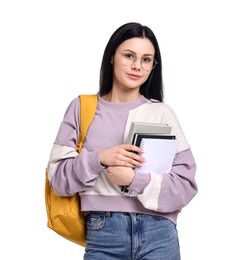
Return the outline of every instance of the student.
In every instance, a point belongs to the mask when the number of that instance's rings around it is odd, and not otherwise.
[[[76,145],[79,135],[80,108],[79,97],[74,98],[68,106],[53,146],[49,162],[49,181],[57,194],[63,196],[71,196],[80,191],[81,210],[86,216],[87,233],[84,259],[125,260],[133,259],[144,260],[180,260],[180,249],[178,235],[176,226],[178,213],[193,199],[197,192],[197,185],[195,180],[196,164],[190,147],[187,141],[177,118],[173,110],[163,102],[163,88],[161,56],[157,40],[152,30],[146,26],[133,22],[122,25],[114,32],[108,42],[103,55],[100,74],[100,85],[96,113],[87,133],[86,140],[79,155],[76,151]],[[125,143],[130,124],[134,121],[169,124],[172,128],[171,134],[177,137],[179,144],[170,173],[135,172],[134,168],[143,165],[143,151],[139,147]],[[135,191],[138,195],[133,197],[122,191],[120,186],[127,186],[129,191]]]

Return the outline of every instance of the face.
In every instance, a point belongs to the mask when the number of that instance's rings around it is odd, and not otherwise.
[[[113,58],[113,69],[114,74],[113,81],[113,88],[118,88],[122,90],[128,90],[139,91],[140,87],[148,78],[151,72],[152,68],[154,64],[154,58],[155,50],[153,45],[148,38],[132,38],[125,41],[119,45],[117,49]]]

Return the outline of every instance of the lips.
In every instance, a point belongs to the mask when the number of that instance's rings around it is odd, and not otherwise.
[[[141,76],[140,75],[128,73],[127,75],[132,79],[139,79]]]

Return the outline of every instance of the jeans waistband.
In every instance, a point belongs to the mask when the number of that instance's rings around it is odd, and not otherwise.
[[[102,214],[106,217],[111,217],[113,215],[118,215],[133,216],[131,215],[138,216],[156,216],[162,218],[166,218],[161,216],[160,216],[156,214],[148,214],[136,212],[125,212],[109,211],[87,211],[83,212],[85,216],[86,216],[93,213],[96,214]]]

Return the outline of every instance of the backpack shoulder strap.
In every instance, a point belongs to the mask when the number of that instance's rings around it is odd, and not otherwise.
[[[80,101],[80,127],[79,140],[77,144],[77,152],[81,153],[80,152],[83,144],[84,143],[86,134],[90,124],[93,118],[96,111],[97,101],[98,98],[96,94],[92,94],[88,95],[79,95]]]

